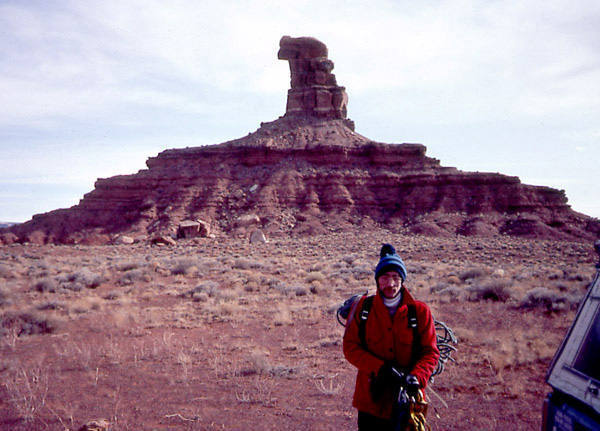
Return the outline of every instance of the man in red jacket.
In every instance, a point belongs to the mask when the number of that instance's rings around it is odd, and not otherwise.
[[[408,406],[398,402],[398,392],[401,385],[409,395],[415,395],[419,389],[424,390],[430,377],[438,362],[439,352],[437,347],[434,322],[429,308],[425,303],[415,300],[404,286],[407,275],[406,267],[392,245],[384,244],[381,250],[379,262],[375,270],[377,293],[372,299],[363,297],[350,313],[343,340],[343,349],[346,359],[358,369],[353,401],[353,405],[358,411],[358,431],[373,430],[381,431],[398,429],[398,421],[405,421]],[[410,316],[416,317],[416,330],[409,324]],[[363,301],[373,301],[368,307],[363,307]]]

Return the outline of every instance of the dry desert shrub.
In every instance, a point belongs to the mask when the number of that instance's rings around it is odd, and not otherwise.
[[[232,267],[234,268],[232,269],[241,269],[245,270],[252,269],[262,269],[265,267],[262,263],[255,260],[251,260],[246,258],[237,258],[233,263]]]
[[[208,280],[199,284],[194,288],[187,293],[195,301],[201,296],[215,297],[219,291],[219,287],[218,283],[212,280]]]
[[[192,275],[197,274],[199,270],[197,264],[196,260],[189,258],[180,258],[175,260],[172,264],[171,269],[171,273],[174,275],[183,275],[188,276]]]
[[[306,283],[312,283],[317,281],[320,282],[324,280],[325,276],[320,272],[309,272],[306,277],[305,279]]]
[[[537,362],[541,360],[546,361],[552,358],[556,348],[552,341],[533,332],[517,332],[509,334],[490,334],[490,338],[484,343],[485,347],[483,355],[497,375],[501,376],[504,369]]]
[[[282,295],[287,296],[292,295],[290,294],[294,293],[294,287],[290,286],[285,283],[280,281],[276,284],[273,287],[274,290]]]
[[[325,269],[325,265],[322,263],[316,263],[312,265],[311,265],[308,270],[310,272],[321,272]],[[278,262],[274,262],[274,264],[278,264]]]
[[[111,290],[103,295],[102,298],[108,301],[112,301],[120,298],[123,294],[122,292],[115,290]]]
[[[57,291],[58,287],[58,283],[54,279],[50,278],[43,278],[37,281],[36,281],[33,287],[36,291],[44,293],[45,292],[49,292],[53,293]]]
[[[273,316],[272,321],[275,326],[289,325],[293,323],[291,311],[287,304],[280,304],[277,310]]]
[[[222,266],[220,262],[216,259],[212,258],[201,258],[199,259],[198,260],[197,265],[200,271],[207,272],[211,270],[219,268]]]
[[[0,336],[3,333],[14,332],[18,336],[37,334],[45,334],[54,332],[57,328],[58,324],[58,319],[46,315],[35,310],[21,312],[15,311],[9,311],[0,315]]]
[[[356,280],[362,280],[370,278],[373,276],[373,269],[366,265],[360,265],[351,269],[351,272]]]
[[[437,293],[446,289],[451,286],[447,283],[444,282],[440,282],[435,284],[430,287],[430,293],[434,293],[433,294]]]
[[[140,267],[144,265],[144,263],[140,261],[125,261],[116,264],[115,267],[118,271],[122,271],[123,272],[128,271],[139,268]]]
[[[461,281],[464,282],[470,279],[476,279],[488,275],[488,271],[486,269],[479,267],[474,267],[461,272],[458,276]]]
[[[241,305],[236,303],[230,302],[229,298],[226,302],[218,302],[214,308],[215,313],[214,317],[222,319],[226,317],[237,316],[239,317],[244,311]]]
[[[17,274],[18,273],[14,270],[8,265],[4,264],[0,264],[0,277],[6,279],[11,279],[16,278]]]
[[[64,302],[60,301],[46,301],[36,305],[36,309],[41,311],[50,310],[66,310],[66,305]]]
[[[446,302],[444,303],[452,302],[456,302],[460,300],[462,294],[462,290],[458,286],[452,285],[446,285],[441,289],[435,292],[436,296],[440,298],[441,302]]]
[[[102,275],[91,271],[87,268],[83,268],[75,273],[76,279],[82,283],[84,287],[92,289],[97,287],[105,281]]]
[[[306,296],[309,292],[309,288],[308,290],[306,286],[299,285],[297,285],[292,288],[295,295],[298,296]]]
[[[8,288],[4,286],[0,286],[0,307],[7,305],[9,305],[11,302],[9,298],[9,292]]]
[[[116,283],[120,285],[125,286],[131,285],[137,282],[148,282],[152,280],[152,278],[146,268],[140,268],[138,269],[133,269],[125,271],[117,280]]]
[[[61,288],[74,291],[79,291],[84,288],[88,288],[92,289],[97,287],[105,281],[104,277],[100,274],[93,272],[87,268],[82,268],[80,270],[66,274],[62,274],[56,277],[56,280]]]
[[[323,283],[317,282],[313,282],[309,287],[310,292],[315,295],[321,295],[326,294],[330,291],[329,290],[326,285],[321,284]]]
[[[466,288],[468,300],[473,301],[488,300],[505,302],[513,297],[513,291],[511,282],[507,280],[491,280],[485,283],[470,286]]]
[[[77,314],[84,314],[92,310],[97,311],[101,309],[101,303],[99,298],[89,297],[84,298],[80,298],[75,301],[70,303],[70,307],[68,311]]]
[[[546,310],[544,311],[553,312],[563,311],[571,308],[576,308],[581,300],[581,297],[576,295],[566,295],[555,292],[545,287],[535,287],[527,292],[527,293],[517,307],[525,309],[540,308]]]

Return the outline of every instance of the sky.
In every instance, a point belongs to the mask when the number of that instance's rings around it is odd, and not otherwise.
[[[338,84],[346,87],[349,98],[348,115],[355,123],[357,132],[379,142],[425,144],[429,156],[465,171],[496,172],[517,176],[526,184],[543,185],[564,190],[574,210],[600,218],[600,31],[600,2],[596,0],[533,0],[361,1],[297,0],[293,2],[230,0],[207,1],[101,0],[72,1],[34,0],[24,1],[0,0],[0,222],[24,222],[34,214],[76,205],[86,192],[93,190],[95,179],[136,172],[145,168],[145,160],[166,149],[216,144],[254,132],[262,121],[271,121],[284,114],[290,76],[287,62],[276,59],[281,36],[314,36],[328,46]]]

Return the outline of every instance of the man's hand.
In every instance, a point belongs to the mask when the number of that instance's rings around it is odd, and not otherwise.
[[[405,378],[404,386],[407,393],[410,397],[416,397],[420,388],[421,388],[420,384],[416,376],[412,375],[413,374],[408,374]]]
[[[370,388],[371,395],[374,401],[378,401],[384,393],[394,390],[404,385],[406,377],[404,373],[394,367],[393,363],[387,360],[381,367],[378,372],[377,375],[372,378]]]

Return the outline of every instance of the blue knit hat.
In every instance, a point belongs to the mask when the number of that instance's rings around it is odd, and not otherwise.
[[[406,267],[404,263],[400,257],[399,257],[394,248],[391,244],[383,244],[380,253],[380,260],[378,264],[375,269],[375,279],[377,280],[379,276],[389,271],[394,271],[398,272],[403,281],[406,280],[407,274]]]

